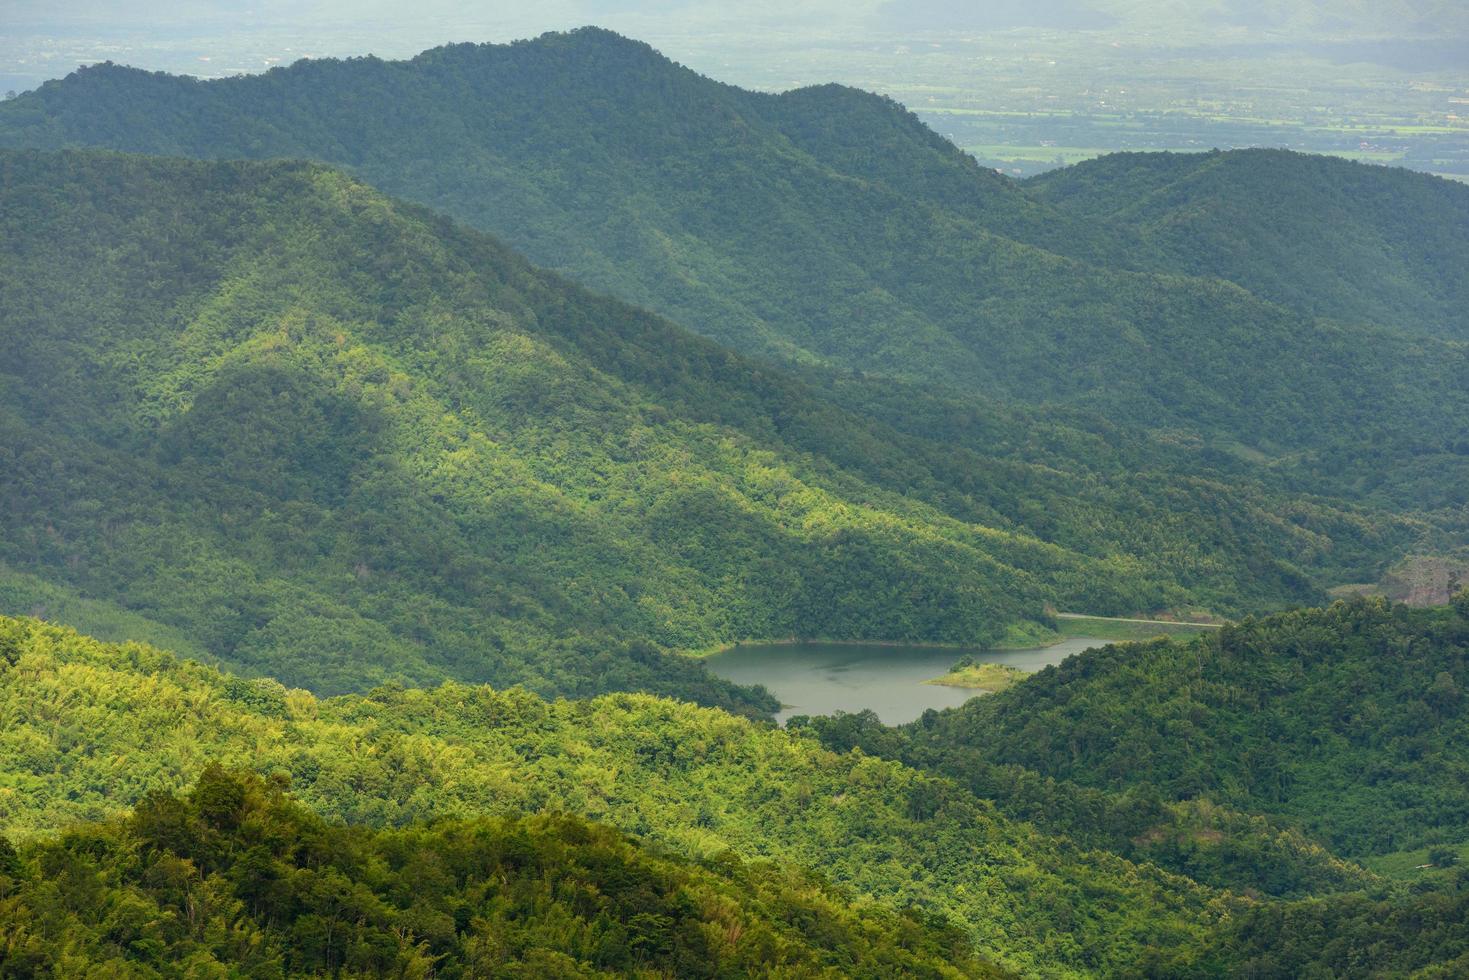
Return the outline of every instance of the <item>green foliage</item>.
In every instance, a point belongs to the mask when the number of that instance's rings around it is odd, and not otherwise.
[[[1464,483],[1457,446],[1466,441],[1463,348],[1406,332],[1423,322],[1462,317],[1465,187],[1339,163],[1261,154],[1177,160],[1133,156],[1078,172],[1070,195],[1005,180],[937,136],[894,102],[834,85],[768,95],[717,84],[609,32],[589,29],[508,45],[450,45],[402,62],[313,60],[258,75],[205,82],[100,65],[0,105],[0,145],[51,148],[82,146],[216,158],[311,158],[347,167],[375,185],[500,236],[537,262],[688,325],[739,350],[925,383],[1027,405],[1063,403],[1103,414],[1115,426],[1197,445],[1195,468],[1211,453],[1280,459],[1315,491],[1360,493],[1359,472],[1397,472],[1393,505],[1416,506]],[[1132,227],[1111,217],[1161,183],[1164,201]],[[1352,215],[1349,235],[1322,234],[1320,222]],[[1394,467],[1367,466],[1380,443],[1392,447]],[[1266,297],[1214,277],[1232,276]]]
[[[211,660],[205,651],[193,645],[182,632],[106,602],[84,598],[73,591],[30,575],[14,572],[0,565],[0,615],[28,616],[54,622],[62,622],[98,639],[116,641],[133,640],[173,651],[183,656],[206,662]]]
[[[828,748],[838,751],[858,750],[952,778],[1010,818],[1031,824],[1046,833],[1063,835],[1084,846],[1105,850],[1138,862],[1148,862],[1212,886],[1276,896],[1295,896],[1359,888],[1372,882],[1373,877],[1282,822],[1198,800],[1171,802],[1147,782],[1119,791],[1085,786],[1022,766],[992,762],[981,739],[959,741],[928,723],[889,729],[871,711],[827,717],[790,719],[791,728],[816,735]]]
[[[1444,846],[1437,846],[1429,849],[1427,855],[1428,862],[1438,868],[1448,868],[1458,863],[1459,859],[1458,852],[1453,848]]]
[[[1278,977],[1409,976],[1423,980],[1452,980],[1469,972],[1469,879],[1460,875],[1443,887],[1333,896],[1325,899],[1257,906],[1243,913],[1201,947],[1158,953],[1149,966],[1154,975],[1185,977]]]
[[[667,323],[534,270],[491,241],[312,165],[152,161],[100,153],[5,154],[0,226],[0,561],[72,597],[49,614],[92,624],[103,606],[162,625],[186,648],[323,693],[458,678],[575,696],[637,688],[753,712],[774,707],[769,696],[736,690],[667,650],[786,635],[994,644],[1020,623],[1044,623],[1046,603],[1110,613],[1197,603],[1248,609],[1320,595],[1309,569],[1371,565],[1418,533],[1415,524],[1208,479],[1165,480],[1094,444],[1095,472],[1066,462],[1063,448],[1027,460],[1046,433],[1011,415],[985,421],[1005,442],[998,459],[899,431],[850,410],[812,384],[743,359]],[[29,612],[42,603],[21,595],[8,611]]]
[[[1048,173],[1025,183],[1030,194],[1071,214],[1124,228],[1162,258],[1161,265],[1182,274],[1226,278],[1258,295],[1305,312],[1345,321],[1369,321],[1430,335],[1469,339],[1469,286],[1457,271],[1469,263],[1469,196],[1460,185],[1424,174],[1278,150],[1248,150],[1199,154],[1117,154]]]
[[[1016,766],[1079,786],[1116,792],[1147,790],[1167,800],[1205,800],[1287,821],[1346,856],[1368,855],[1469,839],[1469,741],[1464,690],[1469,684],[1469,619],[1450,608],[1415,610],[1381,601],[1364,599],[1239,623],[1206,637],[1110,647],[1070,659],[1005,692],[917,722],[909,731],[931,759],[951,748],[997,766]]]
[[[3,558],[21,568],[173,627],[197,647],[238,665],[331,692],[387,680],[488,679],[564,694],[636,687],[750,709],[772,707],[768,697],[735,692],[691,662],[666,658],[656,650],[793,632],[985,642],[1015,619],[1038,615],[1049,591],[1029,569],[1080,580],[1103,565],[1022,536],[961,521],[868,483],[805,451],[825,433],[844,454],[880,435],[798,387],[657,320],[535,272],[491,242],[390,202],[339,176],[305,166],[195,165],[105,157],[8,157],[2,285],[6,295],[0,428],[5,434]],[[787,443],[776,426],[803,430]]]
[[[0,840],[0,972],[6,975],[219,976],[584,977],[620,976],[972,977],[1001,975],[973,958],[963,934],[932,919],[861,904],[793,869],[769,862],[745,863],[729,854],[700,863],[651,850],[609,828],[564,815],[487,818],[372,830],[323,821],[256,775],[232,775],[211,765],[184,797],[150,793],[125,819],[70,828],[58,838],[31,842],[19,853]]]
[[[951,782],[858,753],[831,753],[807,738],[711,710],[642,695],[618,694],[587,701],[546,702],[523,691],[500,692],[454,684],[426,692],[391,688],[327,700],[258,680],[250,685],[137,644],[107,645],[35,621],[0,619],[0,646],[11,665],[0,670],[0,757],[10,761],[0,778],[0,832],[27,837],[82,818],[107,818],[155,791],[178,792],[186,775],[214,762],[287,778],[302,801],[329,818],[378,827],[429,820],[563,810],[618,827],[676,853],[712,860],[724,852],[814,869],[861,897],[942,916],[965,930],[982,955],[1021,972],[1060,975],[1114,974],[1140,958],[1147,947],[1195,944],[1225,911],[1228,901],[1180,878],[1044,835],[1007,819]]]

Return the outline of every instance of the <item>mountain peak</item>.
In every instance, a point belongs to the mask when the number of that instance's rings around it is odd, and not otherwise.
[[[565,31],[546,32],[536,37],[503,43],[483,42],[456,42],[429,49],[408,60],[410,64],[431,63],[442,58],[490,58],[520,56],[531,54],[552,55],[573,54],[579,57],[616,57],[627,61],[672,66],[676,64],[649,44],[601,27],[589,25]]]

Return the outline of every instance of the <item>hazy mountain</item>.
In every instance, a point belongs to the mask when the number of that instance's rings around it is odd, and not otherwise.
[[[1325,322],[1212,278],[1178,276],[1178,266],[1217,275],[1208,254],[1170,255],[1175,243],[1058,208],[977,165],[890,101],[831,86],[771,96],[740,91],[681,69],[647,47],[603,31],[586,30],[505,46],[452,45],[401,63],[366,59],[308,62],[258,76],[206,83],[106,66],[88,69],[0,107],[0,144],[46,147],[78,145],[211,157],[311,157],[343,165],[377,185],[502,236],[536,261],[659,312],[740,350],[934,383],[1017,402],[1084,405],[1118,423],[1297,461],[1300,453],[1377,440],[1438,458],[1460,438],[1465,374],[1464,350],[1403,337],[1404,323]],[[1350,302],[1330,281],[1308,280],[1295,291]],[[1426,209],[1414,216],[1441,228],[1453,213]],[[1319,236],[1302,235],[1299,251],[1312,254]],[[1315,274],[1308,260],[1287,271]]]
[[[1251,150],[1208,154],[1115,154],[1029,180],[1025,187],[1048,204],[1136,234],[1173,272],[1226,278],[1261,296],[1302,311],[1346,321],[1371,321],[1423,333],[1469,340],[1469,284],[1459,272],[1469,264],[1469,187],[1411,171],[1280,151]]]

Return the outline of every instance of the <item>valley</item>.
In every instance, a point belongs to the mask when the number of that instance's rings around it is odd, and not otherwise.
[[[927,683],[948,673],[952,665],[963,656],[1034,672],[1098,644],[1089,638],[1069,638],[1046,648],[967,651],[951,648],[825,643],[747,644],[713,655],[705,661],[712,674],[745,686],[761,685],[783,703],[775,718],[782,723],[793,716],[871,710],[888,725],[913,721],[926,710],[959,706],[976,692]]]
[[[1058,154],[1066,165],[1008,176],[965,151],[959,133],[1050,150],[1057,117],[1026,103],[1003,119],[964,97],[954,73],[1000,78],[1038,66],[966,41],[931,49],[932,88],[893,98],[828,82],[767,92],[699,74],[631,36],[590,27],[506,44],[449,43],[402,58],[318,58],[214,80],[99,63],[0,102],[0,977],[396,977],[1453,978],[1469,972],[1469,499],[1469,189],[1423,173],[1280,149]],[[1195,99],[1182,117],[1158,121],[1125,105],[1076,109],[1072,151],[1121,119],[1130,127],[1270,126],[1300,107],[1262,67],[1257,108]],[[1372,113],[1396,127],[1422,100],[1345,60],[1311,2],[1275,25],[1356,82],[1353,120],[1321,125],[1328,143]],[[1087,20],[1083,33],[1135,22],[1145,2],[1098,0],[990,15]],[[891,71],[891,51],[845,49],[825,34],[799,68]],[[964,5],[925,3],[903,16],[951,35]],[[1279,49],[1237,55],[1284,72]],[[1134,76],[1156,102],[1157,62]],[[1425,7],[1403,0],[1373,24]]]

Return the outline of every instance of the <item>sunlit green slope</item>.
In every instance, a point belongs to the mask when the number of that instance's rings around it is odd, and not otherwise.
[[[546,810],[568,811],[605,822],[691,858],[712,858],[728,849],[745,859],[767,858],[813,868],[857,894],[946,916],[966,931],[984,955],[1024,972],[1064,975],[1117,973],[1152,948],[1198,941],[1226,909],[1220,898],[1180,878],[1050,838],[1004,818],[952,783],[874,758],[825,751],[814,741],[713,710],[642,695],[612,695],[589,701],[545,701],[529,694],[453,684],[425,692],[395,689],[325,700],[269,682],[238,680],[139,645],[107,645],[34,620],[0,620],[0,744],[0,830],[22,837],[50,831],[72,819],[113,815],[153,790],[178,791],[211,761],[289,777],[301,800],[326,815],[381,827],[438,816],[462,817]]]
[[[981,433],[993,456],[896,430],[843,408],[826,387],[747,360],[654,317],[540,273],[493,241],[311,164],[193,163],[89,153],[0,153],[0,585],[7,611],[53,613],[88,625],[138,615],[171,631],[146,634],[323,692],[454,677],[577,695],[631,687],[753,710],[770,704],[659,652],[775,635],[991,643],[1015,623],[1044,622],[1046,604],[1103,613],[1196,605],[1236,611],[1317,596],[1328,575],[1363,576],[1421,532],[1415,523],[1206,476],[1181,478],[1135,466],[1101,434],[1009,411],[931,407],[939,423]]]
[[[1015,619],[1040,616],[1046,589],[1036,574],[1088,564],[1026,537],[959,521],[863,481],[781,439],[780,428],[830,430],[839,446],[847,417],[734,356],[658,320],[538,273],[494,243],[397,204],[339,175],[307,166],[205,165],[96,157],[9,156],[5,161],[0,413],[4,436],[4,558],[14,565],[170,624],[213,655],[329,691],[390,677],[421,681],[455,675],[567,692],[637,686],[717,701],[733,696],[691,663],[663,658],[649,645],[696,647],[745,635],[908,635],[957,640],[996,637]]]
[[[969,977],[1002,975],[971,955],[964,934],[933,919],[858,902],[785,864],[742,862],[730,855],[696,862],[643,846],[611,829],[568,816],[461,820],[389,830],[353,828],[325,821],[283,795],[276,783],[210,766],[185,796],[151,794],[123,819],[67,828],[59,837],[28,841],[18,852],[0,837],[0,970],[8,975],[217,976],[590,977],[632,976]]]

